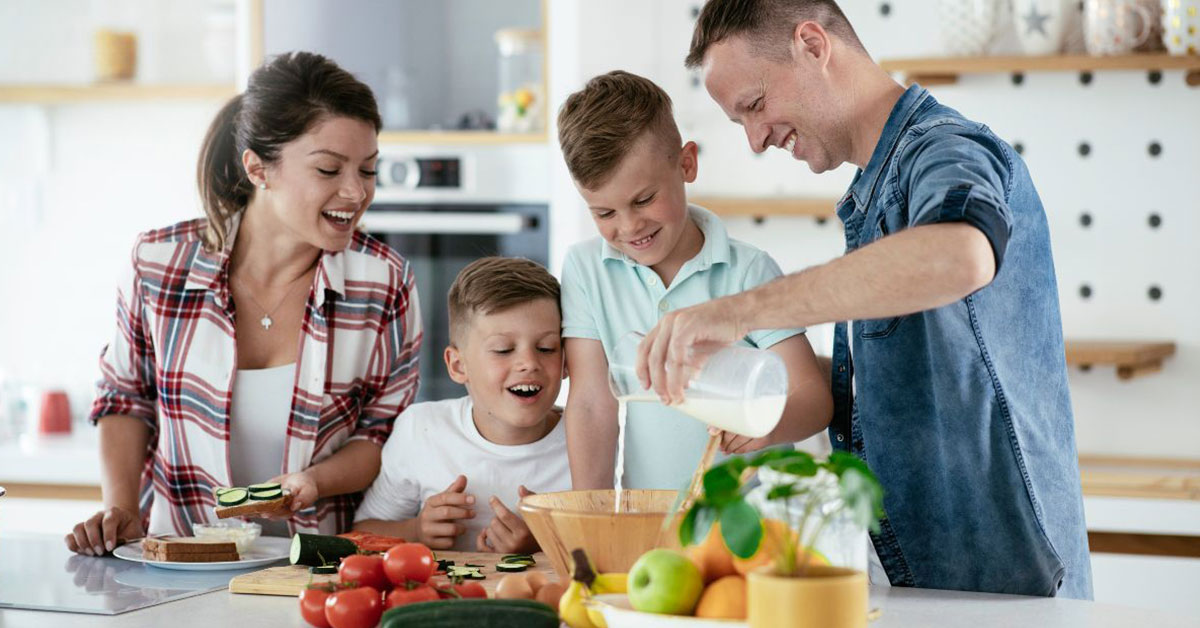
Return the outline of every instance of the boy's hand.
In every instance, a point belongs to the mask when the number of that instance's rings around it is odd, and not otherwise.
[[[515,553],[533,553],[539,550],[538,543],[521,517],[511,511],[496,497],[492,496],[489,502],[495,515],[488,527],[481,531],[476,540],[476,550],[482,552]],[[519,496],[523,497],[534,494],[523,485],[519,486]]]
[[[740,435],[710,427],[709,432],[710,436],[719,434],[721,438],[720,448],[723,454],[727,455],[745,453],[760,450],[773,444],[769,435],[767,436],[756,438]]]
[[[418,541],[433,549],[450,549],[454,545],[456,538],[465,532],[465,525],[456,522],[461,519],[472,519],[475,515],[473,508],[475,501],[474,495],[464,493],[467,483],[467,477],[460,475],[442,492],[431,496],[426,502],[418,517]]]

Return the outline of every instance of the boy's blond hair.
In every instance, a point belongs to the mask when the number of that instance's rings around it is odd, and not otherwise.
[[[673,117],[671,100],[666,92],[649,79],[624,71],[614,71],[591,78],[584,88],[568,97],[558,114],[559,140],[571,176],[585,189],[593,190],[606,183],[637,141],[648,132],[654,133],[662,143],[665,158],[677,155],[682,142]]]
[[[495,256],[478,259],[460,271],[450,289],[448,296],[448,307],[451,343],[457,345],[460,341],[474,314],[490,314],[540,299],[551,299],[558,307],[561,318],[560,287],[559,281],[541,265],[527,259]]]

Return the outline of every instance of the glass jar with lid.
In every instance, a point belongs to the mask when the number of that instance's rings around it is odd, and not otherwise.
[[[543,78],[543,56],[541,31],[536,30],[511,28],[496,31],[494,37],[499,49],[499,89],[497,131],[509,133],[536,133],[544,130],[545,104]]]

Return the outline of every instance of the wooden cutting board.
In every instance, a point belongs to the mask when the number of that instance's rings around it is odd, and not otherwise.
[[[234,577],[229,584],[229,592],[236,593],[288,596],[297,596],[311,582],[315,583],[336,581],[337,574],[319,575],[309,574],[308,567],[289,565],[278,567],[274,567]],[[504,573],[496,573],[495,565],[504,554],[489,553],[440,551],[436,553],[439,559],[455,561],[455,566],[462,566],[468,563],[483,565],[482,573],[487,577],[479,581],[491,596]],[[526,571],[541,571],[552,581],[558,581],[551,562],[545,554],[539,552],[533,556],[537,563]]]

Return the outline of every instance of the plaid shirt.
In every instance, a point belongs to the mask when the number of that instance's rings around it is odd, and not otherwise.
[[[132,271],[118,289],[117,333],[100,357],[102,376],[90,416],[93,423],[110,414],[141,418],[152,430],[141,486],[140,509],[149,534],[191,534],[191,523],[215,520],[212,487],[230,485],[229,441],[232,388],[236,373],[235,308],[228,281],[229,255],[238,224],[235,218],[224,252],[208,253],[202,245],[204,218],[141,234],[132,253]],[[383,446],[396,416],[414,400],[418,384],[418,351],[422,336],[416,287],[410,265],[386,245],[359,231],[345,251],[322,253],[306,306],[281,473],[298,472],[327,458],[350,440],[365,439]],[[361,494],[327,497],[290,517],[289,530],[330,534],[349,530]]]

